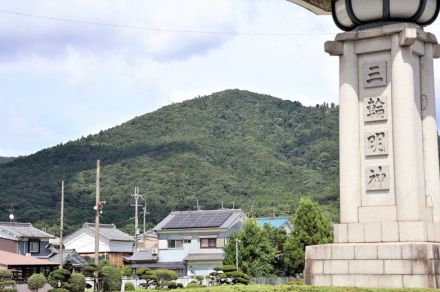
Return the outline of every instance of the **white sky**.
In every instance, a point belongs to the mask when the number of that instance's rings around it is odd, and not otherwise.
[[[0,156],[25,155],[114,126],[168,104],[226,89],[239,88],[291,100],[297,100],[306,105],[327,102],[338,102],[338,59],[323,53],[323,42],[333,39],[338,30],[329,16],[317,16],[285,0],[49,0],[15,0],[0,2]],[[30,15],[82,21],[92,23],[121,25],[122,27],[55,20]],[[436,24],[427,29],[439,35],[440,27]],[[157,30],[140,29],[143,27],[161,28]],[[29,15],[21,15],[10,13],[15,12]]]

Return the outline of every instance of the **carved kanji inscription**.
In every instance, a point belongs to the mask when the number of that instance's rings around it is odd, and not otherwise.
[[[386,165],[378,165],[376,166],[370,166],[366,167],[366,175],[365,179],[366,183],[366,190],[368,191],[381,190],[389,190],[389,184],[390,186],[389,179],[389,167]]]
[[[371,132],[367,132],[365,135],[364,143],[365,147],[365,155],[368,156],[384,155],[388,154],[388,135],[387,131],[383,131],[379,130],[377,131]]]
[[[363,80],[364,88],[379,87],[386,86],[387,84],[387,64],[384,60],[384,62],[380,62],[370,63],[364,64],[363,71]]]
[[[387,120],[388,116],[387,101],[387,97],[385,96],[381,96],[379,97],[370,97],[364,98],[364,119],[366,122],[377,121]]]

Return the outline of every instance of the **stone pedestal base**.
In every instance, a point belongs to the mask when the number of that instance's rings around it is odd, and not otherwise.
[[[361,243],[333,244],[309,246],[306,249],[305,284],[320,286],[348,286],[378,288],[440,288],[440,244],[424,242],[412,243],[397,243]]]

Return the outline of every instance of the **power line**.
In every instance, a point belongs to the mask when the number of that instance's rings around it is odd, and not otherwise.
[[[190,29],[180,29],[146,26],[138,26],[121,24],[117,24],[75,19],[55,17],[33,14],[16,11],[6,10],[0,9],[0,13],[19,16],[35,18],[47,20],[72,23],[84,25],[92,25],[104,27],[123,29],[142,30],[161,32],[182,33],[199,34],[212,35],[235,36],[267,37],[290,37],[305,36],[328,35],[333,35],[338,32],[305,32],[283,33],[265,33],[243,32],[214,31],[209,31]]]

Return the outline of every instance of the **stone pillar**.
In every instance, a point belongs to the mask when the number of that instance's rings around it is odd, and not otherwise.
[[[338,34],[335,41],[326,43],[326,52],[340,57],[340,183],[341,223],[335,225],[335,243],[329,245],[309,246],[306,250],[305,282],[309,284],[323,285],[373,287],[423,287],[440,288],[440,188],[433,68],[433,58],[440,56],[440,50],[434,35],[424,32],[422,28],[412,24],[395,24],[377,28]]]

